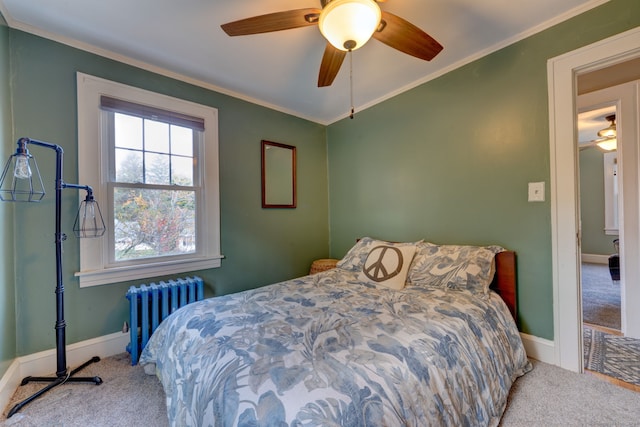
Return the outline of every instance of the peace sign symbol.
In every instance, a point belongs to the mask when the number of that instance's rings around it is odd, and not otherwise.
[[[370,279],[376,282],[382,282],[391,279],[400,273],[403,263],[403,257],[402,253],[398,248],[391,246],[378,246],[371,250],[365,262],[363,269],[363,273]]]

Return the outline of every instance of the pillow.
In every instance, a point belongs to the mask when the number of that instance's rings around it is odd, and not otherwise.
[[[382,244],[376,245],[369,251],[359,274],[359,280],[366,283],[372,283],[396,290],[400,290],[404,288],[408,272],[417,247],[413,244],[394,244],[386,242],[381,242]]]
[[[408,284],[450,289],[464,289],[479,293],[487,293],[495,272],[495,254],[505,250],[498,246],[489,246],[485,247],[462,245],[437,245],[430,243],[420,243],[408,274]]]
[[[371,249],[376,246],[383,245],[405,246],[409,245],[413,246],[421,241],[414,243],[393,243],[375,239],[368,237],[363,237],[356,242],[356,243],[337,264],[336,267],[351,271],[361,271],[364,263]]]

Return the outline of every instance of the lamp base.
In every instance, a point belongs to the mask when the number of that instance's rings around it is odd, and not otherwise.
[[[88,361],[66,374],[54,377],[36,377],[28,376],[23,379],[20,385],[23,386],[31,382],[49,382],[49,384],[42,389],[12,407],[12,408],[8,413],[7,418],[11,417],[23,407],[43,394],[55,387],[66,383],[91,382],[98,386],[103,382],[101,378],[97,376],[91,377],[74,377],[75,374],[91,364],[100,361],[99,357],[95,356]]]

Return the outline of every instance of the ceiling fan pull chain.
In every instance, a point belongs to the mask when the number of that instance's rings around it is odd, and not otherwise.
[[[349,50],[350,71],[350,98],[351,108],[350,119],[354,119],[354,112],[353,91],[353,76],[352,55],[352,50]]]

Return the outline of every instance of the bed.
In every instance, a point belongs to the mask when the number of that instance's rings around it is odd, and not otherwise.
[[[504,411],[512,382],[531,369],[515,321],[515,253],[496,247],[441,245],[425,242],[392,243],[364,237],[330,270],[239,293],[211,298],[185,306],[166,319],[156,330],[141,355],[140,364],[160,379],[165,391],[169,422],[175,426],[390,426],[467,425],[497,426]]]

